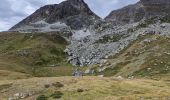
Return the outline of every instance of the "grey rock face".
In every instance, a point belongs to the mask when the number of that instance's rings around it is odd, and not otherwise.
[[[124,23],[122,24],[127,23],[132,23],[137,22],[143,19],[145,15],[145,12],[142,4],[140,3],[142,2],[138,2],[138,3],[124,7],[124,8],[113,11],[105,18],[108,22],[109,21],[120,23]]]
[[[142,4],[143,5],[146,12],[146,17],[149,17],[158,16],[170,14],[170,0],[140,0]]]
[[[133,5],[131,5],[124,7],[124,8],[113,11],[105,18],[108,21],[113,21],[111,22],[116,23],[114,22],[122,24],[128,23],[132,23],[141,21],[143,19],[147,19],[153,17],[161,17],[166,15],[170,15],[170,0],[140,0],[139,2]]]

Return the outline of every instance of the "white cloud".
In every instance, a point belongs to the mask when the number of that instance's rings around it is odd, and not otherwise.
[[[44,0],[46,4],[50,4],[59,3],[63,1],[66,1],[64,0]]]
[[[0,31],[6,31],[7,30],[14,25],[23,19],[25,17],[18,17],[15,16],[11,17],[9,18],[11,19],[7,18],[3,18],[3,20],[0,20]]]
[[[108,1],[104,0],[98,0],[96,3],[96,0],[86,0],[85,3],[86,1],[89,5],[89,6],[95,13],[103,18],[108,15],[108,12],[109,14],[112,9],[113,11],[114,6],[118,3],[120,2],[117,0],[106,0]]]
[[[130,4],[136,3],[136,2],[140,0],[85,0],[85,2],[87,2],[90,8],[98,15],[103,18],[107,16],[111,11],[118,9]]]
[[[37,9],[42,6],[49,4],[57,4],[66,0],[1,0],[0,7],[0,31],[4,31],[7,30],[14,25],[32,13]],[[94,12],[98,15],[103,18],[108,15],[111,11],[122,7],[131,3],[134,3],[140,0],[85,0],[85,1],[89,6],[92,10]],[[9,6],[6,6],[7,5]]]

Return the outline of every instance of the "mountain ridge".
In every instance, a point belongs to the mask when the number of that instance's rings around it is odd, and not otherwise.
[[[21,27],[25,25],[29,25],[30,23],[34,23],[38,21],[44,20],[46,22],[51,24],[52,23],[56,23],[54,22],[61,21],[67,23],[65,24],[70,24],[69,21],[70,21],[69,17],[74,16],[75,16],[75,21],[81,20],[87,16],[92,16],[97,19],[100,19],[100,17],[99,17],[91,11],[86,3],[82,0],[66,0],[68,1],[64,1],[59,4],[47,5],[44,6],[35,11],[35,12],[20,22],[8,30],[14,30]],[[82,25],[80,25],[81,28],[83,24],[84,24],[83,22]]]
[[[46,5],[42,7],[37,10],[31,15],[20,22],[14,26],[9,29],[10,31],[13,30],[14,30],[25,25],[28,25],[35,22],[43,20],[48,23],[54,23],[58,21],[60,21],[67,24],[69,26],[74,29],[79,29],[84,27],[85,26],[90,26],[86,24],[95,21],[92,19],[101,19],[100,17],[93,12],[91,10],[88,6],[84,1],[85,0],[67,0],[60,3],[61,4]],[[109,22],[110,21],[115,23],[124,24],[138,22],[146,18],[148,18],[153,17],[158,15],[160,16],[162,15],[163,16],[167,14],[170,14],[170,5],[169,7],[170,2],[169,0],[165,0],[161,1],[157,0],[158,1],[152,0],[148,1],[144,0],[140,0],[140,1],[134,4],[132,4],[116,10],[114,10],[107,16],[103,19]],[[89,20],[85,22],[82,20],[87,20],[89,17]],[[71,11],[67,9],[72,9]],[[72,23],[75,22],[77,23]],[[79,24],[81,25],[76,25]],[[91,15],[91,19],[90,17]]]

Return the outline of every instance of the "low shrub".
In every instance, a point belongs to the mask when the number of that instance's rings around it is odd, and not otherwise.
[[[44,86],[45,88],[49,88],[50,86],[50,84],[45,84]]]
[[[61,83],[59,82],[58,82],[54,83],[51,85],[58,88],[63,87],[65,86]]]
[[[85,90],[81,89],[77,89],[77,92],[83,92]]]
[[[54,98],[55,99],[61,98],[63,94],[62,92],[58,91],[54,92],[53,95],[52,93],[50,97]]]
[[[38,96],[36,100],[48,100],[48,97],[44,95],[39,95],[41,96]]]

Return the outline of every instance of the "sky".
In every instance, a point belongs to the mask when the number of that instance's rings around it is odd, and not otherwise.
[[[14,25],[16,24],[34,12],[39,8],[45,5],[50,4],[57,4],[66,0],[1,0],[0,5],[0,31],[6,31]],[[133,4],[139,1],[140,0],[84,0],[89,6],[94,13],[95,13],[102,18],[106,17],[111,11],[118,9],[130,4]]]

